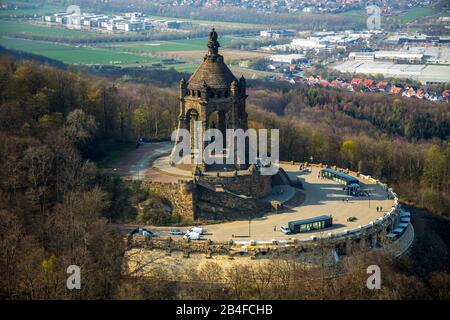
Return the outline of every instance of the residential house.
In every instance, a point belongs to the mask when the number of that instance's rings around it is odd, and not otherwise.
[[[362,84],[363,80],[360,78],[354,78],[351,80],[351,84],[354,85],[360,86]]]
[[[365,79],[363,82],[363,86],[370,88],[371,88],[374,83],[374,80],[370,79]]]
[[[442,96],[444,100],[448,102],[450,99],[450,90],[445,90],[442,92]]]
[[[425,96],[425,91],[422,89],[418,89],[416,92],[416,97],[420,99],[423,99]]]
[[[401,94],[403,91],[403,89],[399,87],[395,86],[393,86],[391,87],[389,92],[393,94]]]
[[[410,97],[414,97],[416,94],[416,92],[413,87],[407,87],[405,91],[402,94],[402,96]]]
[[[376,88],[377,86],[378,90],[383,91],[389,91],[390,84],[388,83],[390,82],[384,81],[380,81],[376,84]]]

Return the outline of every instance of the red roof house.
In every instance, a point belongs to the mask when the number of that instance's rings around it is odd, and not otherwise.
[[[420,99],[424,98],[425,94],[425,91],[422,89],[418,89],[416,92],[416,97],[420,98]]]
[[[442,92],[442,95],[444,99],[449,100],[450,98],[450,90],[446,90]]]
[[[405,95],[411,97],[416,95],[416,93],[414,89],[414,88],[411,87],[407,89],[405,93]]]
[[[402,89],[402,88],[394,86],[390,88],[390,93],[397,94],[401,94],[403,90]]]
[[[364,81],[360,78],[354,78],[351,80],[351,84],[354,85],[359,85]]]
[[[369,79],[367,79],[363,81],[363,85],[367,87],[371,87],[373,85],[374,81],[375,80]]]
[[[376,85],[376,87],[380,89],[380,88],[384,88],[388,86],[389,86],[389,82],[385,81],[379,81]]]

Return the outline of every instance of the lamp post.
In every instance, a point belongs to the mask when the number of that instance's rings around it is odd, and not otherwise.
[[[251,235],[251,222],[252,216],[250,212],[249,219],[249,231],[248,236],[250,239]]]

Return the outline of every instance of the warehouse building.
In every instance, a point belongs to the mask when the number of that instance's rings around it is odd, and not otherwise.
[[[268,60],[275,62],[290,64],[292,64],[300,62],[307,60],[308,59],[304,56],[306,55],[298,54],[289,54],[281,55],[283,54],[280,54],[276,55],[272,55],[268,57]]]
[[[344,73],[359,74],[376,75],[380,74],[387,78],[391,78],[410,79],[418,81],[424,84],[434,84],[450,82],[450,66],[446,65],[436,65],[414,64],[399,64],[391,62],[369,61],[348,60],[334,67],[334,69]]]
[[[366,61],[382,60],[397,61],[418,62],[422,62],[424,58],[423,54],[419,52],[395,51],[374,51],[372,52],[351,52],[349,55],[349,59],[361,61],[363,60]]]

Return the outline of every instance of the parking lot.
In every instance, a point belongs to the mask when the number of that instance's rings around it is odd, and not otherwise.
[[[319,168],[313,166],[310,172],[304,172],[298,171],[298,166],[288,165],[282,165],[291,178],[301,178],[305,189],[300,192],[304,193],[305,201],[299,205],[259,218],[237,221],[202,226],[207,232],[204,238],[213,240],[226,241],[231,239],[238,240],[264,240],[296,238],[309,238],[314,235],[341,232],[346,229],[350,230],[369,223],[383,215],[394,205],[394,200],[387,198],[387,193],[382,187],[367,180],[360,179],[361,191],[366,191],[371,196],[349,196],[343,189],[343,185],[331,180],[318,177]],[[288,235],[280,231],[280,226],[286,226],[289,221],[306,219],[322,215],[331,215],[333,219],[333,226],[324,230]],[[169,235],[170,227],[152,227],[156,234],[162,236]],[[179,228],[184,231],[188,228]],[[377,207],[381,209],[377,212]]]

